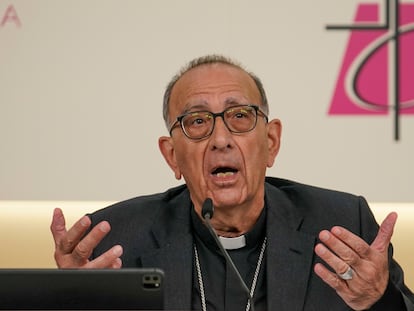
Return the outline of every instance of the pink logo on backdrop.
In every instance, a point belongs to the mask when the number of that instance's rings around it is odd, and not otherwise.
[[[370,115],[374,116],[394,114],[395,124],[395,139],[399,140],[399,119],[400,115],[414,114],[414,4],[399,4],[398,0],[391,1],[387,0],[382,8],[377,4],[360,4],[357,9],[353,25],[328,25],[327,30],[350,30],[351,32],[341,66],[329,110],[329,115]]]

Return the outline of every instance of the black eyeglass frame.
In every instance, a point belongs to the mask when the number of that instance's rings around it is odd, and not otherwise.
[[[206,138],[210,136],[213,132],[215,127],[216,117],[221,117],[227,129],[232,133],[240,134],[249,132],[255,129],[257,124],[257,119],[260,113],[268,124],[268,117],[257,105],[251,104],[247,104],[243,105],[238,105],[229,107],[222,111],[223,112],[215,113],[206,110],[194,111],[190,111],[183,114],[177,117],[170,127],[169,132],[170,136],[172,136],[172,132],[177,126],[178,122],[182,131],[186,137],[192,140],[201,140]],[[224,116],[228,110],[236,108],[240,108],[241,107],[247,107],[255,109],[255,120],[254,124],[250,130],[244,131],[236,131],[231,129],[227,123]],[[211,129],[206,135],[199,138],[196,138],[189,136],[184,127],[182,120],[188,115],[196,113],[202,113],[206,112],[212,115],[213,119],[213,124]]]

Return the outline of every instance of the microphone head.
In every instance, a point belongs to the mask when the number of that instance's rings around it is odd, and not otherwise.
[[[213,217],[214,209],[213,203],[211,198],[207,198],[204,202],[202,208],[202,217],[205,219],[207,215],[211,218]]]

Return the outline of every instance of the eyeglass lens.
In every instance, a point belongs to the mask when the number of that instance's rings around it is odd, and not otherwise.
[[[255,127],[257,114],[256,109],[252,106],[242,106],[238,107],[231,107],[220,113],[215,114],[208,111],[191,112],[182,117],[181,123],[184,131],[189,138],[202,138],[211,134],[214,128],[215,120],[216,116],[221,116],[223,118],[224,122],[229,130],[234,133],[241,133],[250,131]]]

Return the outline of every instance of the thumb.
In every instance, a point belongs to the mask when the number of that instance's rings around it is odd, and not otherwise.
[[[375,239],[371,245],[373,248],[381,252],[383,252],[387,251],[394,229],[397,219],[398,216],[396,212],[391,212],[383,221],[380,226],[378,233]]]

